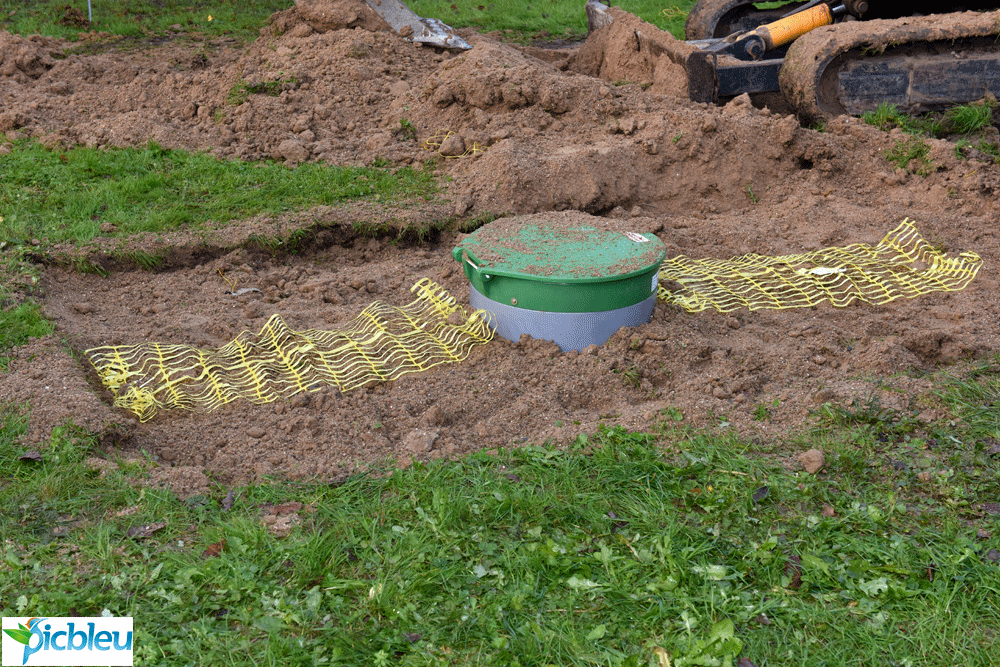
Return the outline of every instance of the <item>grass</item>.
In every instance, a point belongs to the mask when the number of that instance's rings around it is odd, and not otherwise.
[[[8,366],[8,359],[7,354],[12,348],[24,345],[31,338],[44,336],[52,332],[53,327],[40,313],[37,305],[31,301],[25,301],[13,308],[0,307],[0,372],[6,371]]]
[[[93,23],[87,24],[88,6],[87,0],[35,0],[27,3],[22,0],[0,0],[0,29],[23,35],[36,33],[76,40],[80,32],[95,30],[121,36],[145,38],[170,32],[182,32],[208,38],[229,37],[248,42],[257,38],[261,27],[272,13],[289,8],[293,4],[291,0],[253,0],[237,3],[201,2],[186,0],[91,0]]]
[[[898,128],[909,136],[896,142],[895,146],[886,155],[886,159],[895,166],[926,177],[934,170],[934,165],[928,160],[929,147],[923,137],[942,138],[959,135],[955,150],[958,157],[965,158],[969,147],[974,147],[982,153],[990,156],[995,160],[1000,158],[1000,146],[985,139],[984,132],[995,125],[993,119],[996,102],[985,101],[952,107],[941,113],[914,116],[901,112],[895,104],[882,103],[875,109],[864,113],[861,117],[865,122],[886,131]]]
[[[583,39],[587,33],[587,23],[583,3],[570,0],[529,0],[525,3],[511,0],[479,0],[469,3],[460,3],[449,0],[412,0],[407,4],[419,15],[437,18],[455,27],[474,27],[482,31],[502,31],[509,37],[522,40],[545,39]],[[674,0],[666,2],[653,2],[649,0],[627,0],[613,3],[683,40],[684,23],[688,14],[696,0]]]
[[[917,137],[911,136],[905,139],[897,140],[894,146],[885,153],[885,159],[898,168],[923,176],[927,176],[934,171],[935,166],[929,157],[930,147],[925,141]]]
[[[430,198],[438,187],[432,173],[424,170],[329,166],[321,164],[301,164],[295,170],[273,162],[250,163],[219,160],[206,154],[164,149],[153,143],[141,148],[110,148],[99,150],[81,147],[54,152],[33,141],[20,141],[7,155],[0,155],[0,170],[5,176],[0,183],[0,238],[23,243],[33,239],[52,242],[86,242],[101,233],[101,226],[110,222],[121,236],[222,223],[263,213],[272,214],[353,199],[394,200],[415,197]]]
[[[93,24],[86,24],[87,1],[39,0],[27,4],[18,0],[0,0],[0,29],[24,35],[36,33],[76,40],[80,32],[95,30],[128,37],[146,38],[167,33],[181,33],[199,38],[229,37],[248,42],[258,38],[260,28],[272,13],[290,8],[294,3],[290,0],[251,0],[239,3],[200,2],[187,0],[92,0]],[[570,0],[538,0],[525,3],[508,0],[480,0],[470,3],[459,3],[448,0],[412,0],[406,4],[418,15],[437,18],[456,28],[473,27],[483,31],[503,30],[509,38],[519,41],[542,39],[581,39],[586,36],[587,26],[583,3]],[[684,20],[696,0],[672,0],[663,4],[647,0],[627,0],[616,4],[682,39]]]
[[[929,136],[940,138],[957,134],[965,136],[980,132],[993,125],[993,114],[997,103],[988,102],[958,105],[938,114],[923,114],[915,116],[901,112],[895,104],[882,102],[876,109],[864,113],[861,117],[866,123],[887,131],[898,128],[909,134]]]
[[[239,106],[248,100],[250,95],[261,94],[273,97],[279,96],[283,90],[298,88],[299,82],[292,76],[281,80],[272,80],[255,83],[248,83],[244,81],[239,81],[232,86],[228,93],[226,102],[230,105]]]
[[[989,665],[1000,624],[997,520],[976,512],[974,500],[1000,495],[1000,463],[975,445],[983,427],[995,432],[1000,400],[1000,365],[978,368],[978,376],[942,381],[942,398],[961,415],[980,413],[937,450],[950,473],[921,483],[916,470],[882,465],[882,450],[923,452],[916,428],[879,431],[871,426],[901,417],[867,403],[816,423],[828,445],[829,471],[816,477],[787,471],[727,430],[695,431],[672,419],[650,434],[607,428],[562,450],[545,445],[474,454],[455,461],[371,471],[333,485],[276,483],[239,489],[228,507],[226,489],[184,500],[140,484],[150,462],[123,462],[102,478],[83,461],[97,452],[92,437],[70,425],[56,432],[38,460],[18,460],[27,416],[9,406],[0,419],[0,502],[10,509],[0,519],[5,540],[0,567],[0,610],[4,616],[37,614],[130,615],[136,619],[136,664],[275,664],[732,665],[742,656],[755,664],[886,665]],[[268,505],[300,503],[301,524],[284,537],[272,535],[260,520]],[[128,537],[130,528],[164,524],[146,536]],[[976,538],[976,525],[993,532],[990,538]]]

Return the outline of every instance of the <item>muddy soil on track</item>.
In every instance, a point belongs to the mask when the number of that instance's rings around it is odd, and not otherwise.
[[[693,425],[727,422],[746,436],[773,441],[801,428],[817,405],[878,397],[883,405],[938,416],[929,381],[913,374],[1000,350],[997,264],[1000,169],[984,158],[959,159],[953,141],[929,140],[932,173],[922,177],[892,167],[883,156],[900,139],[843,116],[820,132],[800,127],[796,119],[738,98],[721,108],[694,104],[679,97],[679,73],[669,60],[646,61],[634,51],[636,20],[625,15],[576,48],[549,50],[505,44],[494,36],[461,31],[474,49],[458,54],[417,46],[378,28],[361,4],[312,0],[275,15],[251,46],[185,40],[137,50],[98,34],[82,44],[0,33],[0,152],[18,137],[32,136],[49,145],[130,146],[155,141],[166,147],[205,150],[227,159],[275,158],[289,163],[420,165],[430,159],[448,180],[443,203],[388,207],[372,202],[239,222],[215,233],[132,239],[127,246],[167,258],[155,272],[113,262],[100,248],[89,258],[111,270],[106,278],[47,263],[37,298],[57,332],[16,351],[9,372],[0,376],[0,402],[31,402],[30,442],[39,441],[67,418],[98,433],[109,448],[148,453],[161,465],[153,478],[182,494],[206,492],[212,483],[245,484],[275,474],[298,479],[334,480],[373,461],[408,462],[551,439],[563,442],[607,424],[648,430],[674,407]],[[268,406],[235,402],[207,415],[165,411],[146,424],[113,407],[81,352],[99,345],[158,341],[215,347],[279,314],[295,329],[328,328],[349,320],[375,299],[402,306],[414,299],[408,288],[428,276],[468,304],[468,282],[450,255],[464,224],[489,216],[551,212],[572,216],[601,215],[662,238],[670,256],[715,257],[788,254],[859,242],[876,243],[906,217],[948,254],[974,250],[986,263],[969,289],[878,305],[688,314],[659,303],[649,324],[620,332],[592,354],[564,353],[547,341],[495,342],[474,349],[469,360],[342,394],[329,388]],[[309,240],[293,255],[273,254],[247,240],[302,229]],[[398,229],[446,219],[456,223],[420,241],[399,235]],[[352,231],[376,222],[390,230],[372,238]],[[229,281],[258,291],[231,297]],[[111,229],[102,249],[121,248]],[[66,249],[50,248],[38,256],[56,258]]]

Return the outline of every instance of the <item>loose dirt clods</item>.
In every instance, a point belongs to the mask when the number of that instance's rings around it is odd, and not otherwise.
[[[156,273],[121,266],[105,278],[51,265],[42,276],[41,306],[57,333],[19,350],[0,380],[0,402],[31,401],[31,441],[40,440],[67,418],[100,434],[106,445],[148,454],[192,490],[210,482],[232,485],[278,474],[293,478],[337,479],[365,463],[455,456],[469,450],[551,439],[564,441],[608,423],[644,429],[678,410],[692,425],[725,424],[758,438],[777,439],[807,421],[809,412],[825,402],[845,403],[878,390],[882,406],[929,410],[928,382],[910,372],[999,350],[997,196],[1000,172],[995,164],[960,159],[949,141],[928,140],[931,169],[926,178],[893,168],[883,157],[895,139],[855,119],[839,117],[820,133],[744,97],[716,109],[678,98],[669,63],[642,63],[602,80],[599,59],[627,46],[616,33],[600,31],[581,47],[556,51],[505,44],[491,36],[462,31],[474,49],[456,54],[414,45],[366,23],[361,2],[316,1],[277,14],[250,48],[235,48],[221,39],[202,46],[203,61],[186,42],[125,51],[98,36],[89,54],[69,53],[67,42],[0,34],[0,148],[26,135],[50,145],[128,146],[155,141],[166,147],[205,150],[227,159],[419,164],[431,158],[447,177],[446,203],[391,210],[370,202],[236,224],[206,241],[184,233],[131,242],[151,251],[165,244],[174,249]],[[115,409],[78,353],[94,346],[152,341],[216,348],[279,313],[294,329],[327,328],[350,319],[375,299],[403,306],[416,279],[428,277],[468,304],[468,284],[449,253],[462,235],[446,230],[421,243],[396,240],[393,231],[370,239],[351,232],[353,223],[479,219],[564,210],[624,219],[638,232],[653,232],[667,245],[667,256],[720,257],[788,254],[853,243],[875,243],[908,216],[924,236],[954,252],[973,250],[985,260],[977,280],[963,292],[931,295],[884,305],[688,314],[659,304],[649,325],[620,332],[601,348],[565,354],[546,341],[495,342],[475,348],[466,362],[344,393],[329,388],[268,406],[237,402],[206,415],[166,411],[144,425]],[[310,227],[314,239],[295,256],[274,255],[246,242],[252,234]],[[479,145],[482,151],[448,160],[422,143],[450,131],[448,154]],[[226,278],[254,291],[235,296]]]

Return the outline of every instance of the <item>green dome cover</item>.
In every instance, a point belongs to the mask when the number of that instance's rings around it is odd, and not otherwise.
[[[481,228],[460,242],[453,253],[474,288],[491,300],[521,308],[552,312],[594,312],[620,309],[646,300],[655,292],[658,268],[667,253],[664,244],[651,233],[638,233],[627,228],[628,221],[620,222],[578,213],[572,215],[554,213],[542,215],[500,219]]]

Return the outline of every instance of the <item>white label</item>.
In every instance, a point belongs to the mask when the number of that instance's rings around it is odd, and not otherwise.
[[[658,271],[653,273],[651,291],[656,293],[657,289],[659,280],[659,275]]]
[[[845,269],[841,268],[821,267],[815,267],[808,272],[818,276],[822,276],[834,274],[844,273]]]
[[[2,617],[2,665],[133,665],[133,617]]]
[[[629,239],[633,241],[638,243],[642,243],[649,242],[649,239],[640,234],[633,232],[623,232]]]

